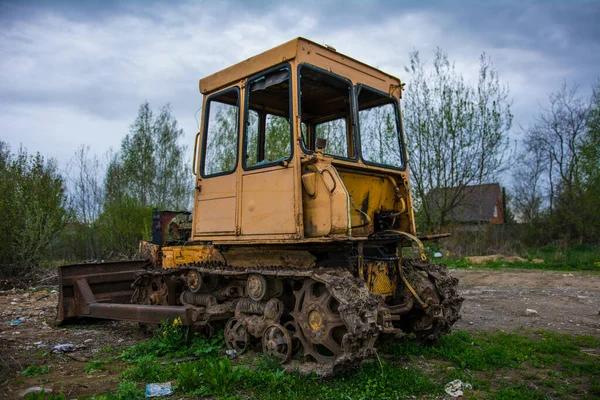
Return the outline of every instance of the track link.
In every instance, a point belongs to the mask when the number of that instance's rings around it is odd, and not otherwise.
[[[412,271],[425,273],[427,277],[435,286],[439,298],[439,304],[433,307],[429,310],[415,310],[407,315],[410,324],[405,329],[410,333],[414,333],[419,341],[424,342],[434,342],[442,336],[450,331],[454,323],[460,319],[460,311],[464,298],[458,293],[458,279],[450,275],[445,265],[406,259],[403,262],[403,268],[407,271]]]

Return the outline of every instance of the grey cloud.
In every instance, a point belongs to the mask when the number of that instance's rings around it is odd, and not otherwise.
[[[493,59],[503,81],[509,83],[514,101],[515,123],[526,124],[537,111],[538,104],[563,79],[580,82],[585,89],[595,80],[600,65],[599,36],[600,7],[594,2],[520,2],[516,0],[499,2],[452,2],[330,1],[324,0],[299,3],[270,1],[254,2],[227,2],[67,1],[62,3],[5,1],[0,3],[0,120],[4,123],[2,137],[16,147],[20,141],[33,151],[41,148],[34,126],[44,126],[44,150],[63,161],[81,143],[92,144],[92,150],[101,153],[111,146],[116,147],[134,119],[140,102],[148,100],[155,109],[170,101],[175,115],[190,141],[197,128],[193,115],[202,102],[197,86],[198,79],[297,36],[305,36],[320,43],[332,44],[340,51],[403,78],[409,51],[418,48],[426,59],[434,47],[443,47],[469,79],[476,79],[479,54],[485,50]]]

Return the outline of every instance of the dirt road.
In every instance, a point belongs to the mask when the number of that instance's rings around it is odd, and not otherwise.
[[[488,330],[499,329],[509,332],[521,327],[548,330],[571,334],[600,336],[600,274],[520,270],[496,271],[452,270],[452,274],[460,279],[461,293],[465,299],[462,310],[462,319],[455,325],[456,329],[467,330]],[[527,315],[527,309],[536,310],[531,315]]]
[[[25,389],[34,386],[50,388],[55,392],[68,393],[68,397],[84,394],[102,393],[117,388],[122,367],[117,360],[109,365],[107,370],[86,373],[84,369],[89,360],[118,355],[121,350],[145,338],[134,323],[103,321],[90,324],[61,327],[53,326],[56,310],[57,294],[45,291],[31,293],[27,292],[5,291],[0,294],[0,398],[19,398]],[[473,331],[499,329],[510,332],[521,327],[556,331],[564,333],[600,336],[600,274],[535,271],[477,271],[455,270],[451,273],[459,278],[461,290],[465,300],[463,307],[463,318],[456,324],[456,329]],[[41,376],[25,377],[19,374],[29,365],[50,366],[50,372]],[[63,355],[50,355],[54,346],[67,343],[74,345],[77,350]],[[527,316],[526,309],[534,309],[538,314]]]

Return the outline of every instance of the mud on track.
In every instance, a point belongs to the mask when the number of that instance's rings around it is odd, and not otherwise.
[[[0,323],[0,398],[12,399],[19,398],[23,390],[29,387],[36,386],[52,389],[55,393],[64,392],[69,397],[117,390],[120,374],[124,367],[119,361],[107,364],[107,370],[88,373],[84,371],[87,361],[118,355],[122,349],[147,338],[134,323],[103,321],[60,327],[53,326],[56,310],[57,295],[45,291],[33,293],[8,291],[0,293],[0,322],[12,321],[20,317],[27,320],[13,326]],[[478,270],[452,270],[451,274],[460,279],[460,289],[465,299],[462,310],[463,317],[455,324],[455,329],[472,331],[501,329],[509,333],[520,328],[542,329],[577,335],[584,334],[600,337],[600,274],[517,270],[500,271]],[[29,365],[50,365],[51,373],[32,377],[20,376],[20,372]],[[67,343],[83,347],[68,355],[48,355],[54,345]],[[535,309],[538,316],[526,316],[526,309]]]

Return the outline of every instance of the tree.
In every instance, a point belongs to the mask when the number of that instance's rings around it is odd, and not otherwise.
[[[109,153],[104,186],[104,209],[97,222],[103,248],[101,253],[108,258],[129,258],[135,254],[139,240],[148,239],[150,233],[152,209],[185,210],[190,206],[192,195],[190,170],[184,160],[186,147],[178,143],[184,134],[171,114],[170,105],[163,106],[155,116],[148,103],[144,102],[140,107],[137,118],[131,126],[128,135],[122,140],[120,153]]]
[[[520,152],[518,157],[519,162],[516,164],[512,174],[513,182],[513,195],[514,208],[521,221],[531,224],[540,219],[544,204],[543,177],[547,171],[548,165],[543,148],[537,142],[526,144],[524,150]]]
[[[0,221],[0,231],[3,239],[0,243],[0,274],[9,278],[26,280],[37,267],[48,263],[56,235],[64,227],[66,214],[66,199],[64,181],[58,170],[54,160],[45,160],[40,154],[30,155],[22,147],[14,156],[6,143],[0,141],[0,207],[2,214]]]
[[[130,197],[134,199],[143,207],[152,206],[164,209],[187,209],[191,202],[192,193],[191,186],[191,178],[187,164],[184,160],[186,146],[179,144],[180,139],[184,136],[183,130],[178,128],[177,122],[171,115],[171,109],[168,104],[162,107],[155,117],[147,101],[140,106],[138,116],[131,127],[128,135],[123,139],[120,152],[115,162],[122,168],[123,191]]]
[[[579,149],[581,153],[581,175],[587,190],[600,190],[600,80],[593,86],[593,93],[587,121],[587,133],[583,136]],[[600,195],[596,197],[600,199]]]
[[[594,239],[598,230],[589,224],[597,220],[598,201],[593,192],[598,193],[594,181],[598,164],[597,157],[598,140],[594,128],[594,115],[597,105],[597,94],[592,102],[586,100],[579,95],[577,85],[569,86],[564,82],[558,91],[550,93],[548,97],[548,105],[542,109],[534,124],[527,129],[524,141],[527,148],[538,148],[541,152],[541,161],[547,165],[544,179],[547,184],[547,196],[549,207],[549,221],[556,235],[572,239]]]
[[[104,189],[102,179],[103,172],[100,161],[96,155],[90,155],[90,147],[81,145],[69,163],[67,169],[67,178],[70,186],[69,195],[69,206],[72,213],[75,245],[79,258],[90,259],[98,258],[100,252],[96,226],[98,218],[102,212],[104,200]]]
[[[405,69],[411,76],[404,97],[404,119],[415,199],[427,228],[431,229],[445,224],[451,211],[460,204],[466,193],[463,189],[468,185],[485,183],[496,180],[500,172],[508,167],[507,161],[511,147],[508,138],[508,132],[512,124],[512,116],[508,99],[508,88],[500,83],[498,74],[484,52],[480,58],[478,83],[470,85],[456,69],[439,47],[434,53],[433,69],[427,70],[417,51],[410,53],[410,66]],[[430,195],[434,188],[439,195]]]

